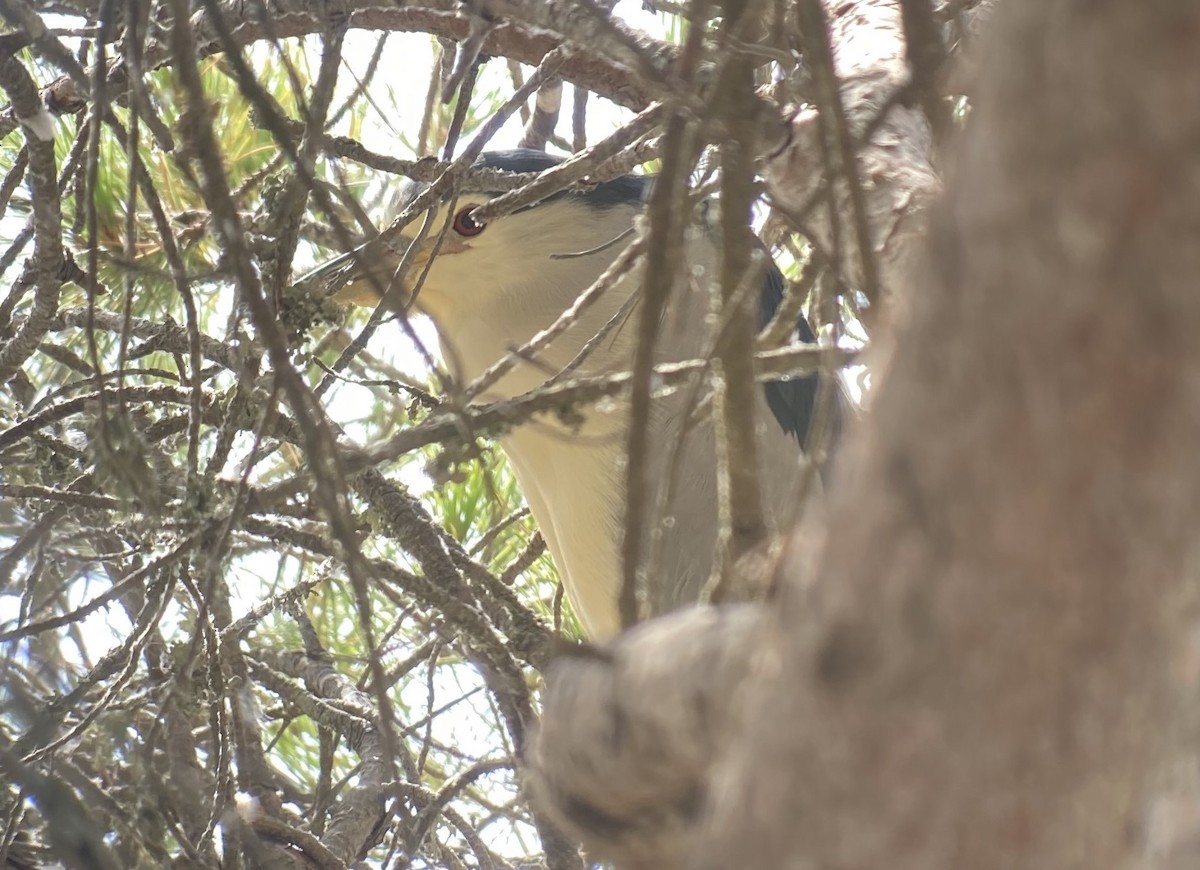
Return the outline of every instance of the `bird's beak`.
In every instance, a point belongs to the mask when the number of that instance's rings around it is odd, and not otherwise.
[[[382,298],[396,308],[408,307],[414,286],[423,272],[432,252],[432,240],[426,239],[419,243],[413,237],[402,234],[389,241],[375,239],[363,244],[354,251],[335,258],[301,280],[312,281],[319,292],[323,286],[343,282],[331,296],[338,303],[375,307]],[[399,274],[401,264],[410,248],[415,243],[416,248],[408,259],[408,266],[403,275]]]

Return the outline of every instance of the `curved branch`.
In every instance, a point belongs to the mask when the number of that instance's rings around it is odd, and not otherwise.
[[[589,22],[590,16],[575,13],[569,4],[498,2],[488,7],[511,19],[496,22],[484,40],[481,52],[511,58],[532,66],[539,64],[545,55],[569,38],[579,50],[557,70],[563,79],[582,86],[624,107],[640,110],[652,101],[650,90],[634,69],[654,69],[662,79],[675,61],[675,46],[632,31],[626,31],[629,42],[604,35],[599,27]],[[341,4],[349,13],[351,27],[371,30],[427,33],[459,41],[468,37],[471,20],[460,13],[464,5],[454,0],[431,0],[398,8],[370,0],[348,0]],[[264,39],[295,37],[321,32],[325,25],[315,0],[275,0],[254,5],[237,0],[223,0],[219,7],[238,44],[245,45]],[[192,18],[200,56],[223,51],[208,17],[203,12]],[[125,74],[114,68],[115,75]]]
[[[25,132],[28,154],[27,174],[32,191],[34,238],[34,252],[17,284],[36,286],[33,304],[28,318],[19,332],[0,348],[0,383],[7,382],[33,352],[47,331],[57,310],[62,281],[63,259],[60,205],[54,151],[54,121],[42,104],[34,81],[24,66],[11,55],[0,56],[0,85],[8,94],[17,117]]]

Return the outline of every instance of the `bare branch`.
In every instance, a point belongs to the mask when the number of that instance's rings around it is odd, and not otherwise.
[[[0,383],[7,382],[34,351],[46,332],[58,308],[63,260],[60,204],[53,144],[55,123],[40,101],[37,89],[27,70],[9,53],[0,56],[0,85],[8,94],[17,117],[25,131],[28,160],[27,173],[32,191],[33,207],[34,253],[18,282],[19,287],[35,286],[34,300],[29,317],[20,330],[0,347]]]

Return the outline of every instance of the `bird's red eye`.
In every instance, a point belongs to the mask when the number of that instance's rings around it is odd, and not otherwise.
[[[470,205],[459,210],[454,217],[453,226],[454,231],[458,234],[465,237],[473,237],[482,233],[486,226],[486,224],[474,220],[471,215],[472,211],[479,206],[474,205]]]

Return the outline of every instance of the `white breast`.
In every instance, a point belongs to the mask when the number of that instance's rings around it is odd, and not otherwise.
[[[623,438],[615,445],[609,437],[599,444],[588,437],[586,425],[578,437],[534,423],[500,440],[557,567],[563,572],[567,595],[589,638],[605,638],[616,634],[620,627],[616,606],[620,586],[621,570],[618,550],[613,544],[620,541],[624,483],[621,461],[624,451]]]

